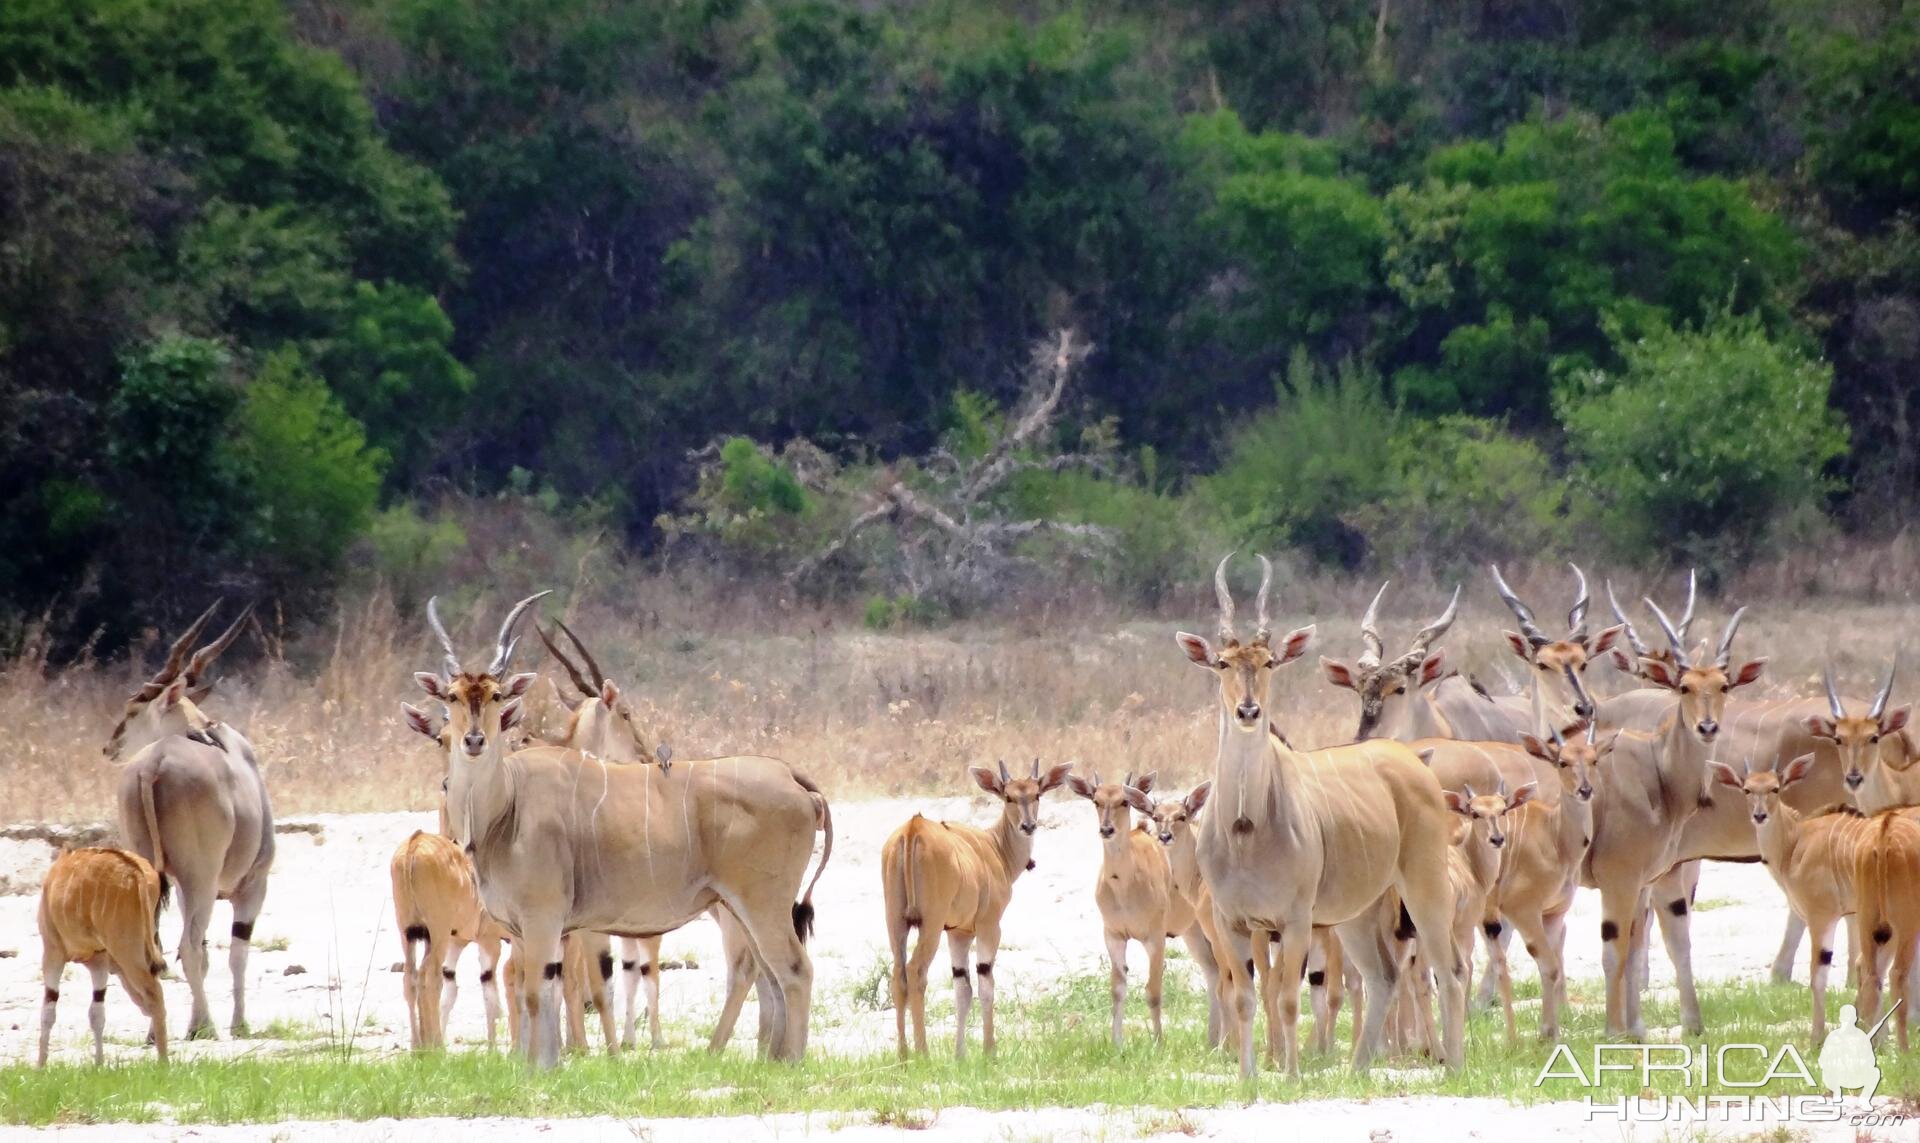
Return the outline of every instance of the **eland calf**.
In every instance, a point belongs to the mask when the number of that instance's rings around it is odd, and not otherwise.
[[[907,1056],[906,1020],[911,1008],[916,1051],[926,1054],[925,1007],[928,970],[942,933],[946,933],[956,993],[956,1057],[963,1056],[973,991],[969,972],[977,943],[977,970],[983,1021],[982,1049],[990,1056],[994,1051],[992,963],[999,944],[1002,918],[1019,874],[1032,867],[1031,854],[1040,798],[1066,781],[1072,764],[1055,765],[1043,775],[1036,760],[1030,777],[1012,777],[1003,761],[996,772],[976,766],[968,771],[978,787],[1002,801],[1001,818],[989,829],[928,819],[918,814],[889,836],[882,849],[882,877],[892,962],[891,990],[900,1056]],[[921,933],[909,960],[906,937],[916,927]]]
[[[166,970],[157,932],[158,913],[164,901],[161,878],[152,865],[138,855],[117,848],[91,847],[65,852],[52,864],[43,884],[37,920],[43,946],[42,972],[44,989],[37,1065],[46,1066],[62,976],[68,963],[81,963],[90,971],[93,987],[89,1016],[96,1066],[104,1062],[105,997],[110,973],[119,976],[126,991],[150,1022],[150,1035],[163,1064],[169,1057],[164,999],[158,978]]]

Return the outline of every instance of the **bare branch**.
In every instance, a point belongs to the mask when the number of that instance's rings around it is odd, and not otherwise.
[[[1012,426],[973,470],[960,491],[959,498],[963,504],[971,504],[1002,485],[1019,469],[1011,454],[1052,424],[1074,367],[1092,351],[1092,345],[1075,344],[1075,330],[1060,330],[1051,346],[1044,343],[1035,348],[1032,369],[1032,390],[1037,398],[1026,412],[1015,420]]]

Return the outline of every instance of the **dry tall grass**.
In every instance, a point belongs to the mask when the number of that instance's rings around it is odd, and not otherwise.
[[[1200,587],[1154,615],[1114,616],[1093,604],[1036,606],[1010,618],[931,631],[876,633],[863,629],[852,611],[785,607],[769,592],[638,576],[615,586],[576,590],[565,615],[679,757],[761,752],[790,759],[838,794],[964,791],[963,767],[990,760],[1076,759],[1110,772],[1157,769],[1171,789],[1200,779],[1212,759],[1211,682],[1183,660],[1170,638],[1176,626],[1211,633],[1211,596]],[[410,672],[434,667],[440,658],[418,608],[377,593],[344,606],[331,624],[230,669],[206,708],[251,736],[280,814],[427,807],[437,790],[441,764],[429,745],[399,724],[397,703],[418,697]],[[142,672],[133,661],[54,668],[30,652],[0,670],[0,720],[13,734],[0,819],[92,819],[110,816],[117,769],[99,749]],[[1911,609],[1900,605],[1813,601],[1754,605],[1739,642],[1742,653],[1773,656],[1765,687],[1777,694],[1817,694],[1819,669],[1831,658],[1848,693],[1864,694],[1892,657]],[[1314,654],[1357,655],[1357,617],[1375,583],[1282,579],[1275,626],[1319,622]],[[1510,620],[1485,581],[1470,583],[1461,618],[1445,642],[1451,660],[1500,693],[1520,682],[1498,633]],[[1358,717],[1351,695],[1327,686],[1311,657],[1285,672],[1279,719],[1297,745],[1344,741]],[[512,593],[455,593],[445,613],[464,650],[481,654]],[[1385,617],[1390,644],[1445,602],[1438,586],[1392,592]],[[1568,604],[1565,572],[1549,568],[1516,581],[1550,627]],[[541,684],[530,709],[536,734],[557,728],[565,715],[549,682]],[[529,631],[518,665],[547,672],[551,666]],[[1715,637],[1725,610],[1704,600],[1701,632]],[[1624,682],[1600,666],[1596,688],[1608,694]],[[151,645],[134,659],[151,664],[161,652]]]

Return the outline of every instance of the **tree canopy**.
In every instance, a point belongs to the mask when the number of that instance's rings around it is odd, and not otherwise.
[[[435,516],[448,497],[526,496],[552,514],[610,528],[638,551],[691,542],[763,570],[818,554],[870,488],[902,486],[1023,395],[1033,346],[1067,328],[1092,347],[1033,455],[1098,454],[1098,470],[1027,474],[997,495],[994,511],[1101,530],[1103,573],[1150,596],[1187,571],[1181,554],[1202,540],[1279,542],[1336,565],[1551,551],[1590,524],[1622,559],[1747,558],[1793,520],[1850,521],[1920,500],[1920,11],[1909,5],[1742,0],[1143,4],[713,0],[615,5],[564,0],[18,0],[0,7],[0,476],[0,612],[69,611],[75,641],[104,625],[113,641],[219,590],[311,608],[354,570],[394,576],[462,534]],[[807,481],[784,478],[781,456],[819,458]]]

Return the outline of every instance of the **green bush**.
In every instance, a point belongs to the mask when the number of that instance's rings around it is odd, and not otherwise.
[[[1394,486],[1388,461],[1399,414],[1387,401],[1375,374],[1345,365],[1331,378],[1317,375],[1305,352],[1296,352],[1274,408],[1246,417],[1230,435],[1226,457],[1217,472],[1199,481],[1199,491],[1233,541],[1270,549],[1290,545],[1311,552],[1318,560],[1352,566],[1365,555],[1365,538],[1350,520],[1356,510],[1386,498]]]
[[[1790,343],[1769,338],[1757,317],[1719,314],[1698,328],[1661,328],[1617,347],[1625,365],[1620,371],[1589,370],[1579,375],[1557,402],[1583,487],[1619,555],[1634,559],[1660,550],[1681,558],[1740,556],[1778,519],[1816,507],[1837,485],[1824,468],[1847,449],[1847,424],[1828,404],[1832,367]]]
[[[1107,530],[1113,541],[1092,558],[1092,571],[1098,580],[1151,606],[1177,587],[1206,572],[1204,553],[1221,545],[1188,499],[1152,488],[1158,460],[1151,449],[1144,449],[1139,459],[1141,482],[1135,483],[1082,471],[1038,472],[1026,474],[1014,484],[1013,497],[1017,516],[1099,526]]]
[[[824,536],[844,524],[844,505],[838,496],[811,494],[796,475],[796,464],[817,467],[822,476],[837,470],[826,456],[802,441],[791,442],[784,453],[777,456],[747,437],[732,437],[719,446],[716,457],[702,464],[696,487],[684,497],[680,514],[661,514],[654,523],[667,539],[699,539],[713,552],[756,571],[785,570],[804,553],[826,542]]]
[[[1550,556],[1563,550],[1568,536],[1565,483],[1538,445],[1507,432],[1501,423],[1457,414],[1431,421],[1408,421],[1392,440],[1389,454],[1394,488],[1379,504],[1355,514],[1355,522],[1367,535],[1371,555],[1382,565],[1401,565],[1410,561],[1456,566]]]
[[[716,505],[725,510],[741,514],[776,515],[800,515],[807,509],[807,496],[790,470],[763,454],[751,439],[735,437],[728,440],[721,448],[721,483]]]
[[[426,517],[413,503],[401,503],[380,512],[373,518],[368,537],[374,557],[374,573],[391,584],[398,598],[410,601],[431,590],[431,585],[443,578],[455,558],[466,548],[469,537],[457,518],[445,512]]]
[[[385,456],[367,445],[363,429],[340,405],[321,380],[305,370],[292,352],[286,350],[269,358],[250,386],[234,423],[233,452],[252,502],[252,540],[288,575],[312,583],[333,570],[349,542],[365,532],[376,508]]]

